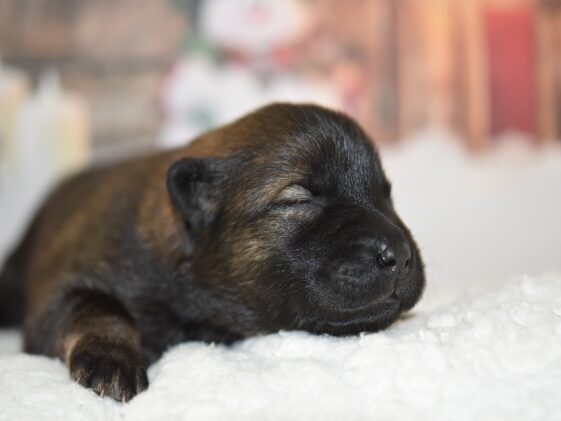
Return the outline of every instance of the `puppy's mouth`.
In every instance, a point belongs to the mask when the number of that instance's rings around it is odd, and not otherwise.
[[[371,332],[381,330],[387,327],[399,318],[401,311],[401,303],[395,294],[381,301],[368,303],[363,305],[350,308],[338,307],[318,308],[318,313],[303,319],[297,328],[307,330],[314,333],[324,333],[336,336],[344,336],[355,335],[366,331]]]
[[[314,315],[320,329],[324,324],[335,331],[341,330],[343,334],[348,334],[349,330],[354,332],[379,330],[388,326],[399,317],[401,313],[412,308],[420,297],[424,286],[424,276],[422,270],[418,268],[416,256],[412,256],[409,266],[397,272],[387,271],[373,271],[365,265],[355,265],[356,270],[350,273],[338,271],[331,272],[319,272],[317,277],[311,282],[308,290],[307,299],[312,308],[315,308]]]

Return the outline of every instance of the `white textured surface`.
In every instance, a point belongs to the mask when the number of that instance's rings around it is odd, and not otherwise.
[[[561,420],[561,277],[550,275],[538,278],[523,277],[495,292],[443,307],[433,312],[404,320],[386,332],[345,339],[312,336],[304,333],[285,333],[249,340],[230,349],[193,343],[176,346],[149,370],[150,389],[126,405],[117,404],[109,398],[102,398],[72,383],[62,362],[19,354],[6,354],[0,358],[0,420],[82,420],[117,419],[125,420],[288,419],[342,419],[509,420]]]
[[[384,332],[343,339],[314,336],[298,332],[280,334],[249,340],[231,348],[193,343],[175,347],[149,370],[150,389],[125,405],[104,399],[72,383],[64,366],[58,361],[18,353],[18,336],[12,332],[0,332],[0,420],[71,420],[272,419],[315,419],[530,420],[561,420],[561,150],[533,151],[518,146],[481,158],[467,158],[455,146],[436,140],[434,136],[386,154],[385,165],[393,180],[397,208],[418,238],[426,260],[429,281],[424,300],[413,315]]]

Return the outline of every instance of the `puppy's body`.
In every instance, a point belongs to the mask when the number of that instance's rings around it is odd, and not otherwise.
[[[285,329],[303,329],[318,333],[346,334],[383,329],[419,299],[424,283],[421,259],[410,233],[395,214],[389,196],[388,185],[373,146],[354,122],[345,116],[314,106],[272,105],[198,139],[188,147],[89,172],[68,181],[50,196],[31,226],[20,247],[7,262],[2,282],[6,285],[21,285],[25,301],[25,350],[65,359],[75,380],[103,394],[126,401],[147,386],[145,366],[173,344],[189,340],[229,342],[251,335]],[[2,303],[5,320],[18,308]]]

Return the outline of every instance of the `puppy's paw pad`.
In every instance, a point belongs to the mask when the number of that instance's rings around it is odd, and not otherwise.
[[[72,353],[69,363],[71,376],[78,383],[91,389],[102,396],[108,396],[118,401],[126,402],[148,387],[148,381],[145,366],[140,357],[134,352],[124,347],[113,345],[104,349],[94,348],[77,349]]]

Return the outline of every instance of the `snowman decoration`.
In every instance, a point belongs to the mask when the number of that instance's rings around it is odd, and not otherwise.
[[[337,93],[326,82],[310,77],[293,70],[299,44],[311,29],[310,16],[306,4],[300,0],[208,0],[201,3],[196,21],[200,39],[205,48],[187,52],[173,67],[162,85],[161,100],[165,121],[159,137],[159,146],[168,147],[183,145],[188,140],[209,129],[225,123],[270,102],[311,102],[338,109],[340,102]]]

